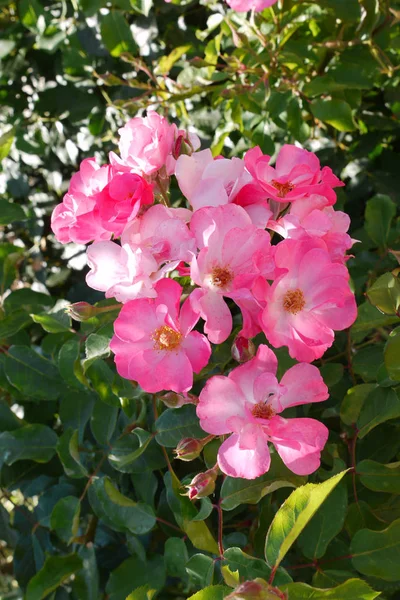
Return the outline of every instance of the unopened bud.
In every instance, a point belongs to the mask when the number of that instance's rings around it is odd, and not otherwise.
[[[189,462],[199,457],[204,445],[202,441],[197,439],[191,438],[183,438],[178,444],[174,452],[177,458],[181,460]]]
[[[239,334],[235,339],[232,345],[231,350],[232,356],[237,362],[242,363],[246,362],[255,356],[256,351],[255,346],[252,340],[244,337]]]
[[[82,301],[83,302],[78,302],[70,305],[66,309],[71,318],[77,321],[81,322],[86,321],[92,317],[96,314],[96,310],[93,306],[86,302]]]
[[[191,394],[181,394],[174,392],[168,392],[168,393],[158,397],[168,408],[179,408],[186,404],[197,404],[198,402],[197,397]]]
[[[191,501],[201,498],[206,497],[210,495],[214,492],[215,488],[215,484],[217,477],[218,473],[218,469],[215,467],[203,473],[198,473],[190,483],[190,484],[185,486],[188,490],[187,495]]]
[[[264,579],[258,578],[252,581],[247,581],[239,585],[231,594],[226,597],[226,600],[287,600],[287,595],[279,589],[270,586]]]
[[[174,145],[172,153],[174,158],[177,160],[181,155],[192,155],[193,149],[188,139],[186,139],[184,135],[180,134],[177,138]]]

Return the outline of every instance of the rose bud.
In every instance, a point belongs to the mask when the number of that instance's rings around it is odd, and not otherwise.
[[[72,304],[68,306],[66,310],[72,319],[81,322],[86,321],[92,317],[96,315],[96,308],[88,303],[83,301]]]
[[[271,587],[266,581],[260,578],[258,578],[252,581],[247,581],[239,585],[231,594],[226,597],[226,600],[287,600],[287,595],[276,588]]]
[[[191,461],[199,457],[204,445],[204,443],[200,440],[192,438],[183,438],[178,444],[175,450],[173,451],[177,458],[184,461]]]
[[[191,403],[190,402],[187,397],[183,394],[178,393],[174,392],[168,392],[167,394],[157,397],[169,408],[179,408],[185,404]]]
[[[215,488],[215,483],[218,473],[218,467],[215,467],[203,473],[200,473],[194,477],[190,484],[185,486],[189,490],[186,494],[191,501],[201,498],[206,497],[210,495],[214,492]]]
[[[235,339],[232,345],[231,350],[232,355],[233,359],[240,363],[246,362],[255,356],[256,350],[253,341],[242,336],[238,335]]]

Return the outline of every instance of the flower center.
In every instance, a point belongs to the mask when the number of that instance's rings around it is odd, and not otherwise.
[[[174,350],[179,347],[181,342],[182,334],[179,332],[166,325],[164,325],[154,331],[150,338],[154,340],[154,349],[159,350],[165,350],[169,351]]]
[[[225,267],[217,267],[219,266],[213,268],[211,276],[212,283],[216,286],[221,288],[225,288],[233,279],[233,273],[229,268]]]
[[[301,311],[304,307],[306,303],[303,292],[299,288],[287,291],[283,299],[283,307],[285,311],[295,315]]]
[[[255,405],[254,406],[251,412],[254,417],[259,418],[265,419],[269,419],[275,415],[276,414],[275,412],[270,405],[264,402],[260,402]]]
[[[281,183],[275,180],[272,180],[271,183],[274,188],[278,191],[278,197],[282,198],[286,197],[286,195],[294,189],[295,185],[290,182],[289,181],[285,183]]]

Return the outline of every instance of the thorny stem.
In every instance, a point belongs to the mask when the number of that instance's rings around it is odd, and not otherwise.
[[[356,484],[356,445],[358,434],[358,430],[354,423],[353,425],[355,432],[353,437],[350,441],[350,445],[349,449],[351,453],[352,478],[354,499],[357,505],[359,504],[357,489]]]
[[[85,497],[88,490],[97,474],[100,470],[107,456],[105,452],[103,456],[100,460],[92,474],[90,475],[88,480],[82,493],[79,499],[81,503]]]
[[[171,206],[170,205],[169,199],[167,191],[164,186],[159,175],[157,175],[155,179],[156,182],[159,188],[161,196],[162,196],[163,204],[167,207]]]
[[[218,504],[214,504],[213,507],[217,510],[218,516],[218,546],[221,559],[222,558],[224,554],[223,539],[223,513],[220,504],[221,501],[219,501]]]
[[[345,555],[329,559],[323,559],[318,561],[316,560],[312,562],[308,563],[290,566],[285,566],[285,568],[291,570],[295,570],[313,567],[318,569],[319,565],[328,563],[332,562],[336,562],[342,560],[354,558],[352,554],[347,554],[349,555]]]

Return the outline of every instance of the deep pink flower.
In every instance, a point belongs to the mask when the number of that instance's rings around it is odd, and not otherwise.
[[[254,224],[264,228],[272,214],[266,201],[261,197],[254,198],[253,193],[246,196],[240,196],[240,190],[252,181],[250,174],[246,171],[244,161],[238,158],[227,159],[218,157],[214,159],[210,150],[206,149],[188,156],[184,155],[179,157],[176,164],[175,173],[180,189],[195,211],[205,207],[214,207],[228,204],[233,202],[242,205],[249,214]]]
[[[287,467],[298,475],[307,475],[315,471],[320,465],[320,454],[328,438],[328,429],[321,423],[311,418],[298,418],[288,419],[277,415],[287,408],[303,404],[325,401],[328,397],[328,390],[317,368],[308,364],[297,364],[288,370],[279,383],[276,378],[277,360],[273,352],[266,345],[260,345],[255,358],[231,371],[228,377],[216,376],[210,378],[200,395],[197,411],[201,427],[210,434],[219,435],[233,434],[223,442],[218,452],[218,463],[221,470],[229,476],[253,479],[268,471],[270,464],[270,454],[267,442],[271,442]]]
[[[317,237],[324,241],[331,257],[334,262],[344,262],[346,251],[352,247],[354,241],[347,233],[350,223],[350,218],[346,213],[339,211],[335,211],[332,206],[328,206],[326,197],[313,194],[313,195],[304,198],[299,202],[292,203],[290,207],[290,212],[275,222],[270,221],[268,227],[279,233],[282,237],[287,238],[300,239],[306,236]]]
[[[321,357],[334,341],[334,330],[343,330],[349,327],[355,320],[357,313],[355,298],[349,287],[349,274],[345,266],[332,260],[323,241],[317,238],[309,238],[302,240],[284,240],[278,244],[274,255],[277,271],[277,277],[271,286],[266,286],[265,300],[266,304],[261,317],[262,328],[270,343],[275,347],[287,345],[291,356],[299,361],[310,362]]]
[[[133,300],[124,305],[114,324],[114,335],[109,346],[114,353],[118,373],[123,377],[137,381],[144,391],[151,393],[167,390],[178,392],[187,392],[193,385],[193,371],[198,373],[207,365],[211,352],[210,344],[205,336],[192,330],[200,317],[194,310],[189,299],[184,302],[179,312],[179,306],[182,288],[178,283],[170,279],[163,279],[155,285],[157,298]]]
[[[96,197],[96,203],[101,223],[104,228],[119,237],[127,224],[135,218],[142,206],[151,205],[154,200],[152,186],[145,179],[138,175],[133,173],[117,173],[108,184]]]
[[[334,204],[336,200],[336,195],[332,188],[344,185],[333,173],[329,166],[321,169],[319,160],[315,154],[292,145],[284,145],[277,156],[275,167],[270,166],[270,156],[263,155],[259,147],[255,147],[247,152],[244,159],[247,169],[255,180],[264,191],[267,197],[279,202],[288,203],[311,194],[318,194],[324,196],[328,199],[329,204]]]
[[[194,213],[191,222],[191,230],[195,235],[200,252],[191,262],[191,278],[200,287],[192,293],[192,302],[206,322],[204,329],[210,340],[215,343],[221,343],[226,340],[232,329],[232,315],[223,297],[230,297],[240,308],[243,315],[243,327],[242,334],[246,337],[252,337],[259,332],[258,315],[260,308],[250,291],[255,280],[261,275],[265,277],[273,271],[273,263],[270,253],[270,237],[268,233],[252,224],[249,215],[239,205],[229,204],[215,208],[204,208]]]
[[[238,12],[247,12],[253,9],[255,12],[259,12],[275,4],[278,0],[227,0],[227,4],[234,10]]]
[[[80,170],[72,176],[68,191],[62,202],[55,207],[51,219],[51,227],[57,239],[62,243],[74,242],[84,244],[94,240],[102,240],[111,238],[111,232],[104,228],[96,210],[96,195],[105,188],[113,175],[109,165],[99,166],[94,158],[89,158],[81,161]]]

